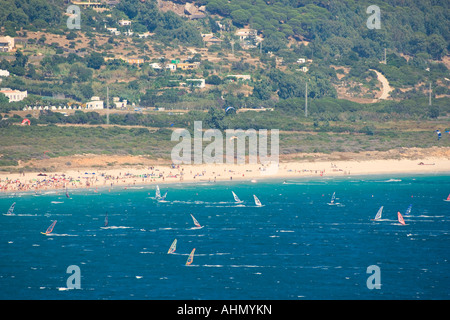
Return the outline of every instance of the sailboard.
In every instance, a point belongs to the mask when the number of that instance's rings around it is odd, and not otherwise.
[[[253,195],[256,206],[257,206],[261,207],[262,205],[260,201],[256,196],[257,195]]]
[[[196,227],[198,228],[202,228],[202,227],[192,214],[190,214]]]
[[[104,227],[107,227],[108,225],[108,214],[107,211],[105,216],[104,223]]]
[[[194,248],[191,252],[187,260],[185,265],[187,266],[191,264],[193,262],[194,254],[194,253],[196,249]]]
[[[400,224],[405,225],[405,221],[404,221],[403,217],[399,211],[398,213],[398,220]]]
[[[382,216],[383,206],[381,206],[378,211],[374,219],[372,220],[375,221],[381,219]]]
[[[405,215],[409,215],[411,212],[412,208],[412,204],[410,204],[405,212]]]
[[[6,214],[3,215],[12,215],[15,207],[16,202],[14,202],[10,207]]]
[[[43,234],[47,235],[51,233],[52,232],[55,225],[57,221],[56,219],[47,229],[45,233],[43,232],[40,233]]]
[[[335,196],[335,192],[333,192],[330,202],[327,204],[332,205],[336,205],[337,203],[335,202],[336,198]]]
[[[161,198],[161,194],[159,186],[157,184],[156,188],[155,197],[156,199],[160,199]]]
[[[236,203],[242,203],[243,201],[239,199],[237,195],[232,191],[231,191],[233,195],[234,199]]]
[[[448,199],[444,199],[444,201],[449,202],[450,202],[450,193],[447,198]]]
[[[177,239],[175,239],[171,245],[167,253],[170,254],[174,253],[176,249]]]

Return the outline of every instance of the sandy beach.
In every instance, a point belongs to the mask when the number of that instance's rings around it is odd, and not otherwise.
[[[91,189],[121,187],[125,189],[132,186],[153,185],[166,183],[193,182],[242,181],[256,181],[264,179],[294,179],[304,177],[320,177],[360,175],[392,174],[394,178],[396,174],[450,174],[450,150],[444,150],[439,157],[433,156],[433,152],[428,152],[431,156],[418,158],[376,159],[372,160],[366,158],[346,160],[322,160],[319,156],[318,160],[301,161],[285,160],[277,164],[264,165],[260,164],[245,164],[241,165],[233,164],[173,165],[164,164],[152,165],[133,165],[110,168],[98,168],[90,166],[51,172],[0,173],[0,193],[8,193],[20,191],[35,191],[61,189]]]

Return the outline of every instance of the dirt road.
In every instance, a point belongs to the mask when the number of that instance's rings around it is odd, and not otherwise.
[[[393,90],[390,86],[388,81],[384,75],[380,72],[376,70],[372,69],[369,69],[377,74],[378,82],[379,80],[382,84],[382,91],[381,96],[377,99],[381,100],[384,100],[389,98],[389,93]]]

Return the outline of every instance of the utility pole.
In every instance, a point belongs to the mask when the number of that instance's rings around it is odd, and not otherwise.
[[[305,117],[309,116],[308,115],[307,102],[307,82],[305,82]]]
[[[432,104],[432,99],[431,101],[432,97],[432,96],[431,81],[429,84],[429,106],[433,105]]]
[[[107,120],[107,125],[109,125],[109,87],[107,87],[107,117],[106,122]]]

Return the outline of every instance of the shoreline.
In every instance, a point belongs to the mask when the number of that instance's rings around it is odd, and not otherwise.
[[[31,172],[21,173],[0,173],[0,195],[18,192],[38,192],[54,190],[85,190],[110,189],[152,186],[174,183],[195,183],[247,181],[252,182],[260,180],[307,178],[315,177],[319,178],[393,174],[450,174],[450,160],[446,157],[431,157],[422,159],[399,159],[321,161],[313,162],[297,161],[281,162],[277,164],[266,165],[258,164],[212,164],[171,166],[165,165],[114,168],[102,169],[89,167],[48,173]]]

